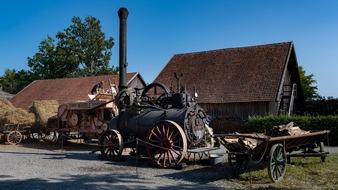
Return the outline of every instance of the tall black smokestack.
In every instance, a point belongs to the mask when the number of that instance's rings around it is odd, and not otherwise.
[[[120,20],[120,31],[119,54],[119,90],[121,90],[125,88],[127,88],[126,75],[126,69],[127,65],[126,58],[126,22],[128,15],[129,14],[127,9],[125,8],[120,8],[118,12],[118,13]]]

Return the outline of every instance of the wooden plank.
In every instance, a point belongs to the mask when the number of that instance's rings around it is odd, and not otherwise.
[[[207,152],[215,150],[217,150],[220,148],[218,147],[202,147],[204,148],[189,149],[188,148],[187,152],[192,153],[198,153]]]

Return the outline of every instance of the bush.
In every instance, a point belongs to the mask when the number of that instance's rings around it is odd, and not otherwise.
[[[290,122],[294,122],[296,126],[298,126],[303,130],[310,131],[310,130],[314,131],[323,130],[330,130],[328,138],[328,145],[333,146],[338,146],[338,115],[332,116],[293,116],[281,115],[277,116],[273,115],[267,116],[251,116],[248,121],[247,125],[250,132],[254,132],[259,133],[269,131],[271,130],[273,126],[276,126],[289,123]]]
[[[330,98],[332,99],[324,99],[312,100],[306,101],[305,108],[305,113],[312,115],[326,115],[324,116],[332,115],[336,115],[338,112],[338,99],[334,99]]]

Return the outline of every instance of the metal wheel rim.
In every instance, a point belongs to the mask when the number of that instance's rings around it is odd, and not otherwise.
[[[274,145],[273,145],[270,151],[268,163],[268,172],[270,179],[274,182],[278,182],[282,180],[285,174],[286,170],[287,157],[286,154],[285,150],[282,144],[276,144]]]
[[[7,136],[7,142],[10,144],[19,144],[21,142],[22,138],[22,134],[18,131],[11,131]]]
[[[150,130],[147,137],[147,148],[148,154],[153,162],[158,166],[165,168],[174,166],[179,164],[184,158],[186,154],[187,150],[187,140],[183,130],[178,124],[172,121],[161,121],[154,125]]]
[[[123,142],[121,134],[116,130],[112,129],[113,130],[108,130],[103,133],[100,138],[99,141],[101,156],[106,159],[115,159],[121,157],[121,156],[123,149]]]

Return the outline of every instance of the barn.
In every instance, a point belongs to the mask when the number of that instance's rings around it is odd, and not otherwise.
[[[90,100],[88,96],[93,86],[99,82],[104,80],[104,88],[108,89],[110,85],[118,85],[119,81],[119,75],[106,75],[102,76],[93,76],[89,77],[69,78],[58,79],[40,80],[35,80],[9,100],[15,107],[20,108],[27,110],[31,107],[34,101],[41,100],[56,100],[60,104],[85,101],[89,101]],[[146,84],[140,73],[136,72],[134,73],[128,73],[126,77],[127,83],[130,87],[134,87],[143,88]]]
[[[179,54],[175,54],[169,61],[155,79],[154,82],[163,83],[170,87],[174,90],[178,90],[182,87],[190,92],[197,92],[198,96],[197,101],[207,112],[210,116],[228,115],[247,120],[249,116],[254,115],[281,114],[295,114],[303,112],[304,108],[304,101],[302,88],[300,79],[296,54],[293,41],[253,46],[221,49],[208,51]],[[174,72],[179,80],[174,77]]]
[[[9,99],[13,97],[14,95],[3,91],[1,87],[0,88],[0,98]]]

